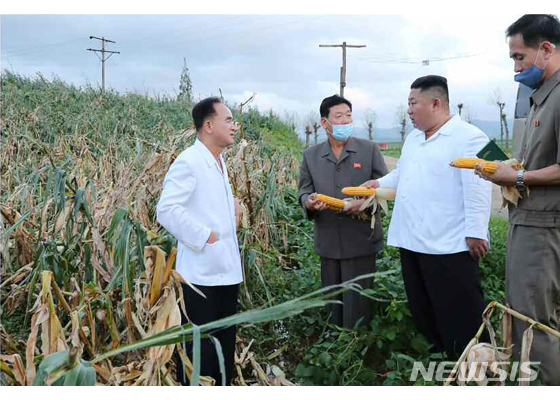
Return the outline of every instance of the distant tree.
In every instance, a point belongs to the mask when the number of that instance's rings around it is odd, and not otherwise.
[[[183,68],[181,73],[179,89],[178,99],[188,101],[190,104],[193,101],[192,94],[193,89],[188,67],[185,58],[184,59]]]
[[[489,101],[490,104],[498,107],[499,111],[500,131],[500,138],[503,143],[504,139],[504,130],[506,135],[505,140],[505,148],[508,149],[509,147],[509,130],[507,124],[507,120],[505,110],[504,112],[505,106],[505,102],[503,102],[500,88],[498,86],[493,92],[490,96]]]
[[[320,117],[319,113],[316,111],[311,111],[307,117],[305,124],[305,125],[313,128],[314,138],[314,144],[317,144],[318,140],[318,137],[319,129],[321,126],[319,123],[321,118]]]
[[[366,128],[368,131],[368,136],[370,141],[373,141],[373,134],[376,122],[378,117],[376,112],[369,108],[365,110],[364,119],[364,124]]]
[[[461,112],[460,113],[462,120],[470,124],[475,125],[474,120],[476,119],[476,115],[472,109],[469,105],[465,103],[460,103],[461,109],[460,107]],[[458,107],[459,109],[459,104]]]
[[[308,125],[306,125],[305,128],[306,142],[305,147],[308,148],[309,146],[309,140],[312,133],[311,127]]]
[[[460,103],[457,105],[459,116],[461,116],[462,110],[462,109],[464,105],[463,103]]]
[[[400,126],[401,141],[404,145],[404,141],[406,133],[408,122],[408,116],[407,109],[402,103],[397,109],[395,116],[397,124],[398,125]]]

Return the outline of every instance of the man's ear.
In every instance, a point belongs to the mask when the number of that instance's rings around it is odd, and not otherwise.
[[[546,56],[547,55],[552,55],[558,47],[553,44],[549,42],[544,42],[542,45],[543,50]]]
[[[322,117],[320,121],[322,127],[326,130],[329,130],[327,129],[329,125],[329,124],[326,118],[324,117]]]
[[[436,98],[434,98],[433,103],[432,102],[434,108],[436,109],[437,108],[441,108],[443,104],[441,100],[442,99]]]
[[[211,133],[212,127],[212,122],[208,119],[204,121],[203,126],[207,132],[207,133]]]

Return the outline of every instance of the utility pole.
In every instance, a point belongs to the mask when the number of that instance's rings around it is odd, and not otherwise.
[[[349,45],[344,41],[341,45],[319,45],[319,47],[342,47],[342,64],[340,76],[340,96],[344,98],[344,88],[346,85],[346,48],[362,48],[367,46],[365,45]]]
[[[104,38],[104,37],[100,38],[93,36],[89,36],[90,40],[92,39],[96,39],[101,41],[102,43],[102,48],[101,50],[97,49],[92,49],[90,48],[86,50],[95,52],[98,57],[97,52],[101,52],[102,54],[101,58],[100,59],[102,63],[102,91],[105,92],[105,61],[106,61],[114,54],[120,54],[120,52],[111,51],[105,50],[105,42],[113,43],[117,43],[115,42]],[[105,57],[105,53],[110,53],[108,57]]]

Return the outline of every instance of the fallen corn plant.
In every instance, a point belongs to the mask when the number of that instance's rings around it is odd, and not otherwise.
[[[467,383],[469,374],[468,369],[473,368],[478,370],[469,376],[476,376],[476,383],[483,386],[487,385],[487,381],[485,377],[485,369],[479,369],[485,362],[493,373],[497,374],[496,367],[496,363],[510,360],[512,343],[511,335],[512,317],[516,318],[529,324],[529,326],[523,335],[521,353],[521,363],[530,361],[530,350],[534,328],[541,330],[555,337],[560,341],[560,332],[554,330],[548,326],[537,322],[506,306],[494,301],[487,306],[483,313],[483,321],[475,336],[469,343],[464,350],[444,384],[446,386],[457,380],[460,386]],[[496,341],[496,335],[490,321],[490,317],[496,308],[503,311],[502,320],[502,347],[498,348]],[[526,371],[521,371],[519,381],[520,386],[529,385],[529,380]],[[491,344],[479,343],[479,339],[486,328],[489,333]],[[502,380],[501,385],[506,383]]]

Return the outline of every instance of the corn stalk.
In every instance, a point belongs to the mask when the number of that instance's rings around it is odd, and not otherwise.
[[[532,340],[532,332],[533,328],[539,329],[555,337],[560,341],[560,333],[546,325],[539,323],[528,317],[514,310],[495,301],[493,301],[487,306],[482,315],[483,321],[476,334],[467,345],[444,384],[444,386],[450,385],[457,377],[458,372],[466,361],[468,355],[471,350],[479,341],[485,329],[489,330],[493,350],[497,356],[497,361],[501,361],[499,352],[495,342],[495,335],[489,320],[495,308],[502,310],[505,314],[502,316],[503,336],[503,347],[506,351],[503,357],[508,358],[511,354],[511,321],[510,316],[526,322],[530,325],[524,334],[522,346],[522,361],[529,361],[530,348]],[[520,384],[525,384],[529,382],[521,381]]]

